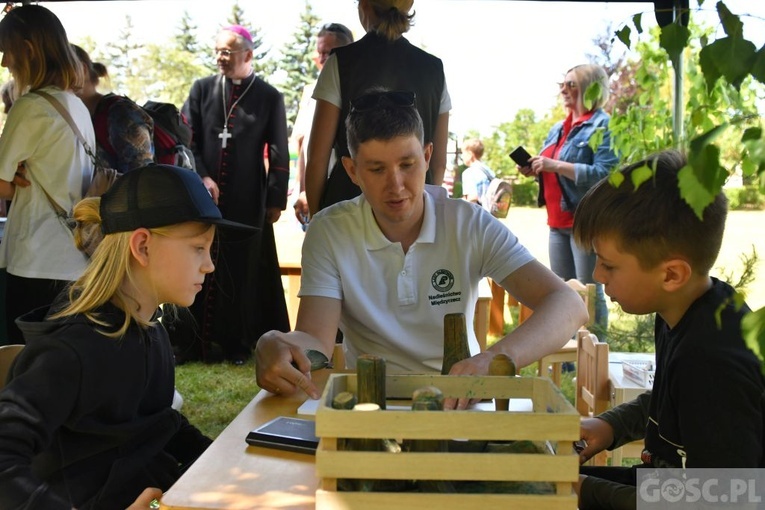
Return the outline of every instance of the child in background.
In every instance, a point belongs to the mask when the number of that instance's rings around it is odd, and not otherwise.
[[[751,310],[745,303],[737,307],[733,287],[709,275],[722,243],[727,213],[727,200],[721,191],[705,209],[701,220],[679,194],[678,173],[687,164],[684,155],[668,150],[621,170],[625,180],[617,188],[604,178],[585,195],[574,215],[573,234],[578,245],[596,252],[595,280],[604,284],[606,293],[628,313],[643,314],[655,313],[656,373],[652,391],[602,414],[581,421],[581,436],[587,445],[580,454],[581,463],[605,449],[612,449],[637,439],[646,440],[640,467],[581,467],[580,472],[580,510],[636,508],[636,468],[754,468],[763,466],[763,394],[765,387],[759,361],[745,343],[740,329],[743,316]],[[634,190],[633,173],[647,167],[655,170],[651,177]]]
[[[166,332],[159,320],[159,304],[191,305],[207,274],[215,270],[209,254],[217,226],[253,229],[224,220],[198,175],[189,170],[165,165],[150,165],[121,176],[103,197],[81,201],[74,212],[82,226],[99,221],[104,236],[97,247],[85,272],[50,306],[34,310],[17,320],[28,342],[13,364],[7,385],[0,393],[0,508],[89,509],[123,509],[132,504],[145,508],[158,491],[145,491],[149,486],[166,491],[211,442],[170,406],[174,395],[174,357]]]

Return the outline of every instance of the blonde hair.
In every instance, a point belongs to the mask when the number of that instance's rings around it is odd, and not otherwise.
[[[145,320],[138,315],[138,301],[125,291],[125,282],[131,284],[135,282],[131,269],[132,254],[130,247],[131,230],[102,236],[91,256],[89,264],[83,273],[69,288],[69,304],[51,316],[51,320],[82,314],[94,323],[104,328],[100,333],[108,337],[119,338],[124,336],[133,321],[143,328],[151,326],[153,322]],[[101,226],[100,205],[100,198],[88,198],[81,201],[74,207],[73,216],[77,221],[75,232],[75,243],[80,250],[84,249],[82,242],[84,232]],[[124,322],[118,327],[99,318],[95,310],[109,301],[125,313]],[[180,225],[171,225],[163,227],[148,229],[154,235],[167,236]],[[213,228],[212,224],[205,227]]]
[[[587,111],[593,111],[602,108],[608,100],[610,94],[608,77],[602,66],[594,64],[583,64],[571,68],[568,72],[574,73],[578,86],[578,92],[582,101]],[[585,93],[589,86],[597,82],[600,84],[600,96],[589,106],[584,103]]]
[[[14,99],[28,91],[52,85],[64,90],[75,90],[83,83],[84,75],[82,68],[69,43],[65,29],[58,18],[49,10],[38,5],[23,5],[8,12],[0,22],[0,51],[11,54],[15,57],[13,73],[16,84]],[[29,50],[29,58],[21,57]]]
[[[414,2],[397,2],[394,0],[370,0],[370,4],[378,21],[376,25],[373,27],[373,31],[392,41],[396,39],[409,30],[413,24],[413,19],[416,13],[408,14],[408,9],[401,10],[401,6],[411,5]]]
[[[484,151],[484,146],[480,139],[467,139],[463,144],[463,149],[472,153],[475,158],[479,160],[483,157]]]

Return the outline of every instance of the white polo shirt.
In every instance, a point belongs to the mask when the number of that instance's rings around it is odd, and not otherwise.
[[[303,244],[301,289],[299,295],[327,297],[342,301],[341,325],[348,368],[354,368],[358,355],[368,353],[385,357],[388,372],[425,372],[440,371],[443,357],[443,322],[445,314],[462,312],[466,315],[471,353],[478,354],[478,344],[472,326],[480,279],[487,276],[499,282],[534,258],[505,225],[475,204],[447,197],[444,188],[427,185],[425,195],[424,218],[420,235],[405,255],[400,243],[392,243],[383,235],[363,194],[352,200],[341,202],[323,210],[312,218]]]

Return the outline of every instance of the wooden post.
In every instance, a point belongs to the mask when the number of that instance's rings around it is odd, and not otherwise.
[[[448,375],[451,368],[454,364],[470,357],[470,354],[468,346],[466,321],[464,313],[452,313],[444,315],[444,353],[441,374]]]
[[[382,357],[366,354],[362,354],[357,359],[357,375],[358,395],[357,399],[358,403],[375,403],[382,409],[386,409],[386,378],[385,361]]]
[[[515,364],[511,358],[505,354],[501,353],[494,356],[489,366],[488,375],[495,376],[504,376],[515,377],[516,373],[516,368]],[[503,399],[495,398],[495,407],[496,411],[509,411],[509,399]]]

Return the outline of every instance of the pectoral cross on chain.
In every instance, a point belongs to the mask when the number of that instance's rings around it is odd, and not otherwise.
[[[227,140],[233,136],[233,135],[228,132],[227,130],[227,126],[225,126],[223,131],[224,132],[220,133],[218,137],[222,140],[222,147],[224,150],[227,146]]]

